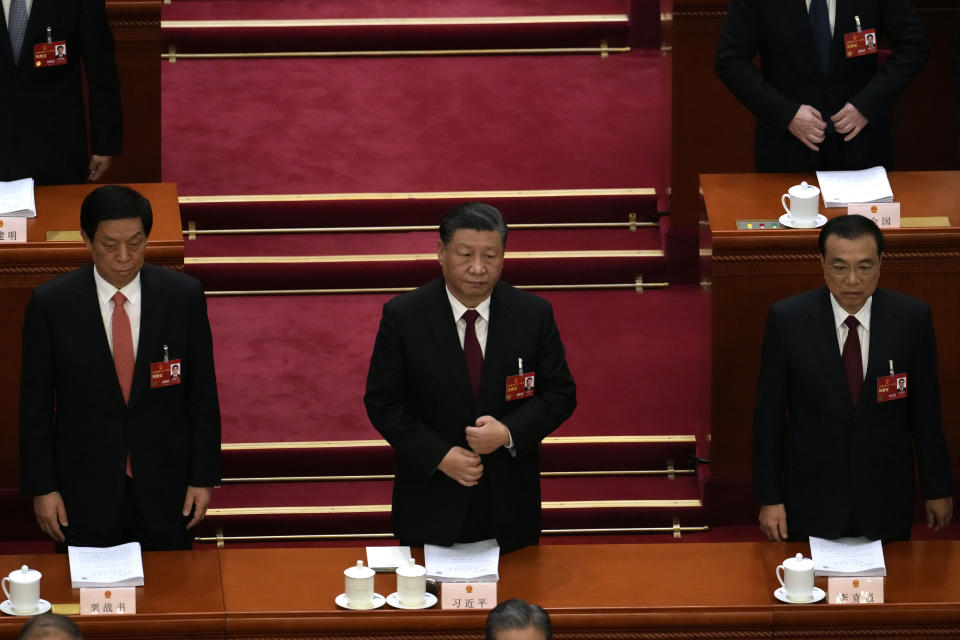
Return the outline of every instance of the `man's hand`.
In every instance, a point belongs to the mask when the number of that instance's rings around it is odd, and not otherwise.
[[[762,505],[759,514],[759,523],[764,534],[772,541],[786,541],[788,536],[786,515],[784,503],[773,505]]]
[[[454,446],[447,453],[438,465],[438,469],[446,475],[464,486],[476,486],[483,473],[483,466],[479,455],[463,447]]]
[[[816,145],[825,140],[826,124],[818,110],[808,105],[803,104],[798,110],[788,126],[790,133],[812,150],[817,151],[820,149]]]
[[[510,435],[506,426],[492,416],[484,415],[476,420],[475,426],[466,428],[466,441],[475,454],[488,454],[503,446],[509,445]]]
[[[182,516],[187,517],[193,510],[193,515],[186,528],[189,530],[204,519],[211,497],[211,488],[207,487],[198,487],[188,486],[183,507]]]
[[[951,496],[943,498],[926,500],[925,504],[926,518],[927,527],[939,531],[951,523],[953,512],[953,500]]]
[[[88,181],[96,181],[101,178],[109,168],[111,163],[111,156],[99,155],[92,155],[90,159]]]
[[[35,517],[41,529],[54,540],[58,542],[64,542],[65,538],[60,528],[62,526],[68,526],[67,515],[61,495],[57,490],[46,494],[34,497],[33,502]]]
[[[857,136],[863,128],[867,125],[868,121],[861,113],[858,109],[848,102],[843,108],[831,117],[836,132],[845,136],[843,141],[848,142]]]

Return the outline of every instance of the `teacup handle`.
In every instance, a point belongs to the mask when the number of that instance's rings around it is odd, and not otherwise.
[[[11,581],[9,577],[3,577],[0,582],[0,586],[1,586],[4,593],[9,600],[11,597],[10,593],[8,590],[7,583]]]
[[[782,570],[786,571],[783,565],[778,565],[776,569],[776,571],[777,577],[781,585],[781,587],[785,588],[784,579],[782,575],[781,574],[781,570]]]
[[[786,203],[786,199],[790,197],[789,194],[784,193],[786,194],[782,194],[781,201],[783,208],[788,215],[792,213],[791,212]]]

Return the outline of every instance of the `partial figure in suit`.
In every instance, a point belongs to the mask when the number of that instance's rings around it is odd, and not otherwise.
[[[38,184],[67,184],[98,180],[109,169],[111,157],[122,152],[122,119],[119,82],[114,55],[114,42],[106,15],[104,0],[2,0],[5,19],[0,25],[0,134],[0,181],[33,177]],[[86,75],[90,123],[89,156],[85,110],[81,86],[82,71]],[[48,58],[37,64],[34,52],[38,46],[42,49],[49,43]]]
[[[34,510],[41,529],[60,543],[79,546],[109,546],[138,540],[144,550],[189,548],[193,545],[187,531],[204,518],[212,488],[220,482],[220,419],[211,336],[203,290],[195,279],[165,268],[143,264],[152,221],[150,202],[129,187],[105,186],[95,190],[84,200],[81,211],[82,236],[94,262],[37,287],[28,303],[24,323],[20,405],[21,491],[34,497]],[[179,364],[179,377],[170,376],[172,364]]]
[[[939,530],[951,522],[953,506],[951,469],[941,426],[936,346],[930,309],[926,303],[906,295],[877,288],[884,238],[872,220],[855,214],[832,218],[821,230],[819,244],[826,287],[812,290],[774,304],[769,314],[764,337],[754,425],[754,484],[761,528],[771,540],[864,536],[887,541],[909,539],[913,512],[915,451],[928,526]],[[900,378],[907,378],[903,387],[878,399],[881,385],[894,390]]]
[[[444,544],[497,538],[503,552],[538,543],[541,526],[539,450],[541,441],[571,415],[576,405],[576,389],[549,301],[499,282],[508,230],[498,209],[483,203],[469,203],[453,208],[441,221],[438,255],[443,277],[386,302],[372,354],[366,387],[365,404],[371,423],[397,451],[397,467],[393,490],[392,523],[394,533],[403,545]],[[534,376],[533,395],[507,400],[507,385],[526,396],[524,377]]]
[[[852,170],[881,165],[891,168],[893,156],[886,115],[899,92],[914,78],[928,55],[928,43],[923,24],[907,0],[731,0],[716,55],[715,72],[728,88],[756,117],[754,147],[757,172],[809,172],[817,170]],[[893,51],[881,68],[876,47],[850,58],[846,58],[844,34],[857,33],[860,27],[863,44],[870,29],[887,35]],[[753,65],[753,58],[759,54],[760,70]]]

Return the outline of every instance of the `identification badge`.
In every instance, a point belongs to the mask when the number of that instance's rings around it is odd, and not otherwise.
[[[171,386],[181,384],[181,359],[177,359],[167,361],[155,362],[150,364],[151,376],[150,383],[152,388],[158,388]]]
[[[522,374],[506,377],[506,402],[534,396],[535,392],[535,372],[531,371]]]
[[[907,383],[908,377],[906,373],[902,373],[878,378],[877,383],[877,402],[880,403],[907,398],[908,394]]]
[[[844,34],[844,46],[846,59],[867,55],[876,54],[878,50],[876,42],[876,29],[868,29],[861,32],[850,32]]]
[[[51,42],[34,44],[34,64],[35,68],[44,68],[63,65],[67,64],[67,46],[66,41]]]

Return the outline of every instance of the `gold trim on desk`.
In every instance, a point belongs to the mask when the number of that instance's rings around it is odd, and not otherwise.
[[[268,194],[179,196],[179,204],[273,203],[282,202],[312,202],[356,200],[425,200],[450,199],[519,198],[578,197],[614,196],[656,196],[656,188],[641,188],[567,189],[525,190],[477,190],[434,192],[378,192],[295,194]]]
[[[304,58],[380,57],[448,56],[499,55],[576,54],[599,54],[606,59],[611,53],[629,53],[632,49],[628,47],[575,47],[529,48],[473,49],[407,50],[364,50],[342,51],[298,51],[276,52],[230,52],[208,53],[178,53],[175,47],[171,46],[169,52],[161,54],[161,58],[174,63],[182,59],[249,59]]]
[[[207,297],[249,296],[293,295],[340,294],[353,294],[402,293],[412,291],[417,287],[353,288],[331,289],[281,289],[259,290],[210,290],[204,292]],[[606,283],[602,284],[562,284],[540,285],[514,285],[516,289],[537,291],[556,290],[637,290],[637,283]],[[670,287],[669,282],[652,283],[642,283],[642,289],[665,289]]]
[[[370,439],[366,440],[308,441],[221,443],[221,451],[277,450],[370,447],[390,447],[389,443],[381,439]],[[543,439],[543,444],[628,444],[651,443],[695,443],[697,438],[693,435],[637,435],[623,436],[613,435],[609,436],[550,436]]]
[[[194,29],[247,28],[251,29],[272,28],[339,27],[432,26],[508,25],[519,24],[619,23],[629,23],[627,14],[569,14],[565,15],[531,16],[440,17],[422,17],[312,19],[190,20],[161,20],[161,29]]]
[[[45,240],[48,242],[83,242],[82,236],[80,230],[51,230],[45,232]]]

